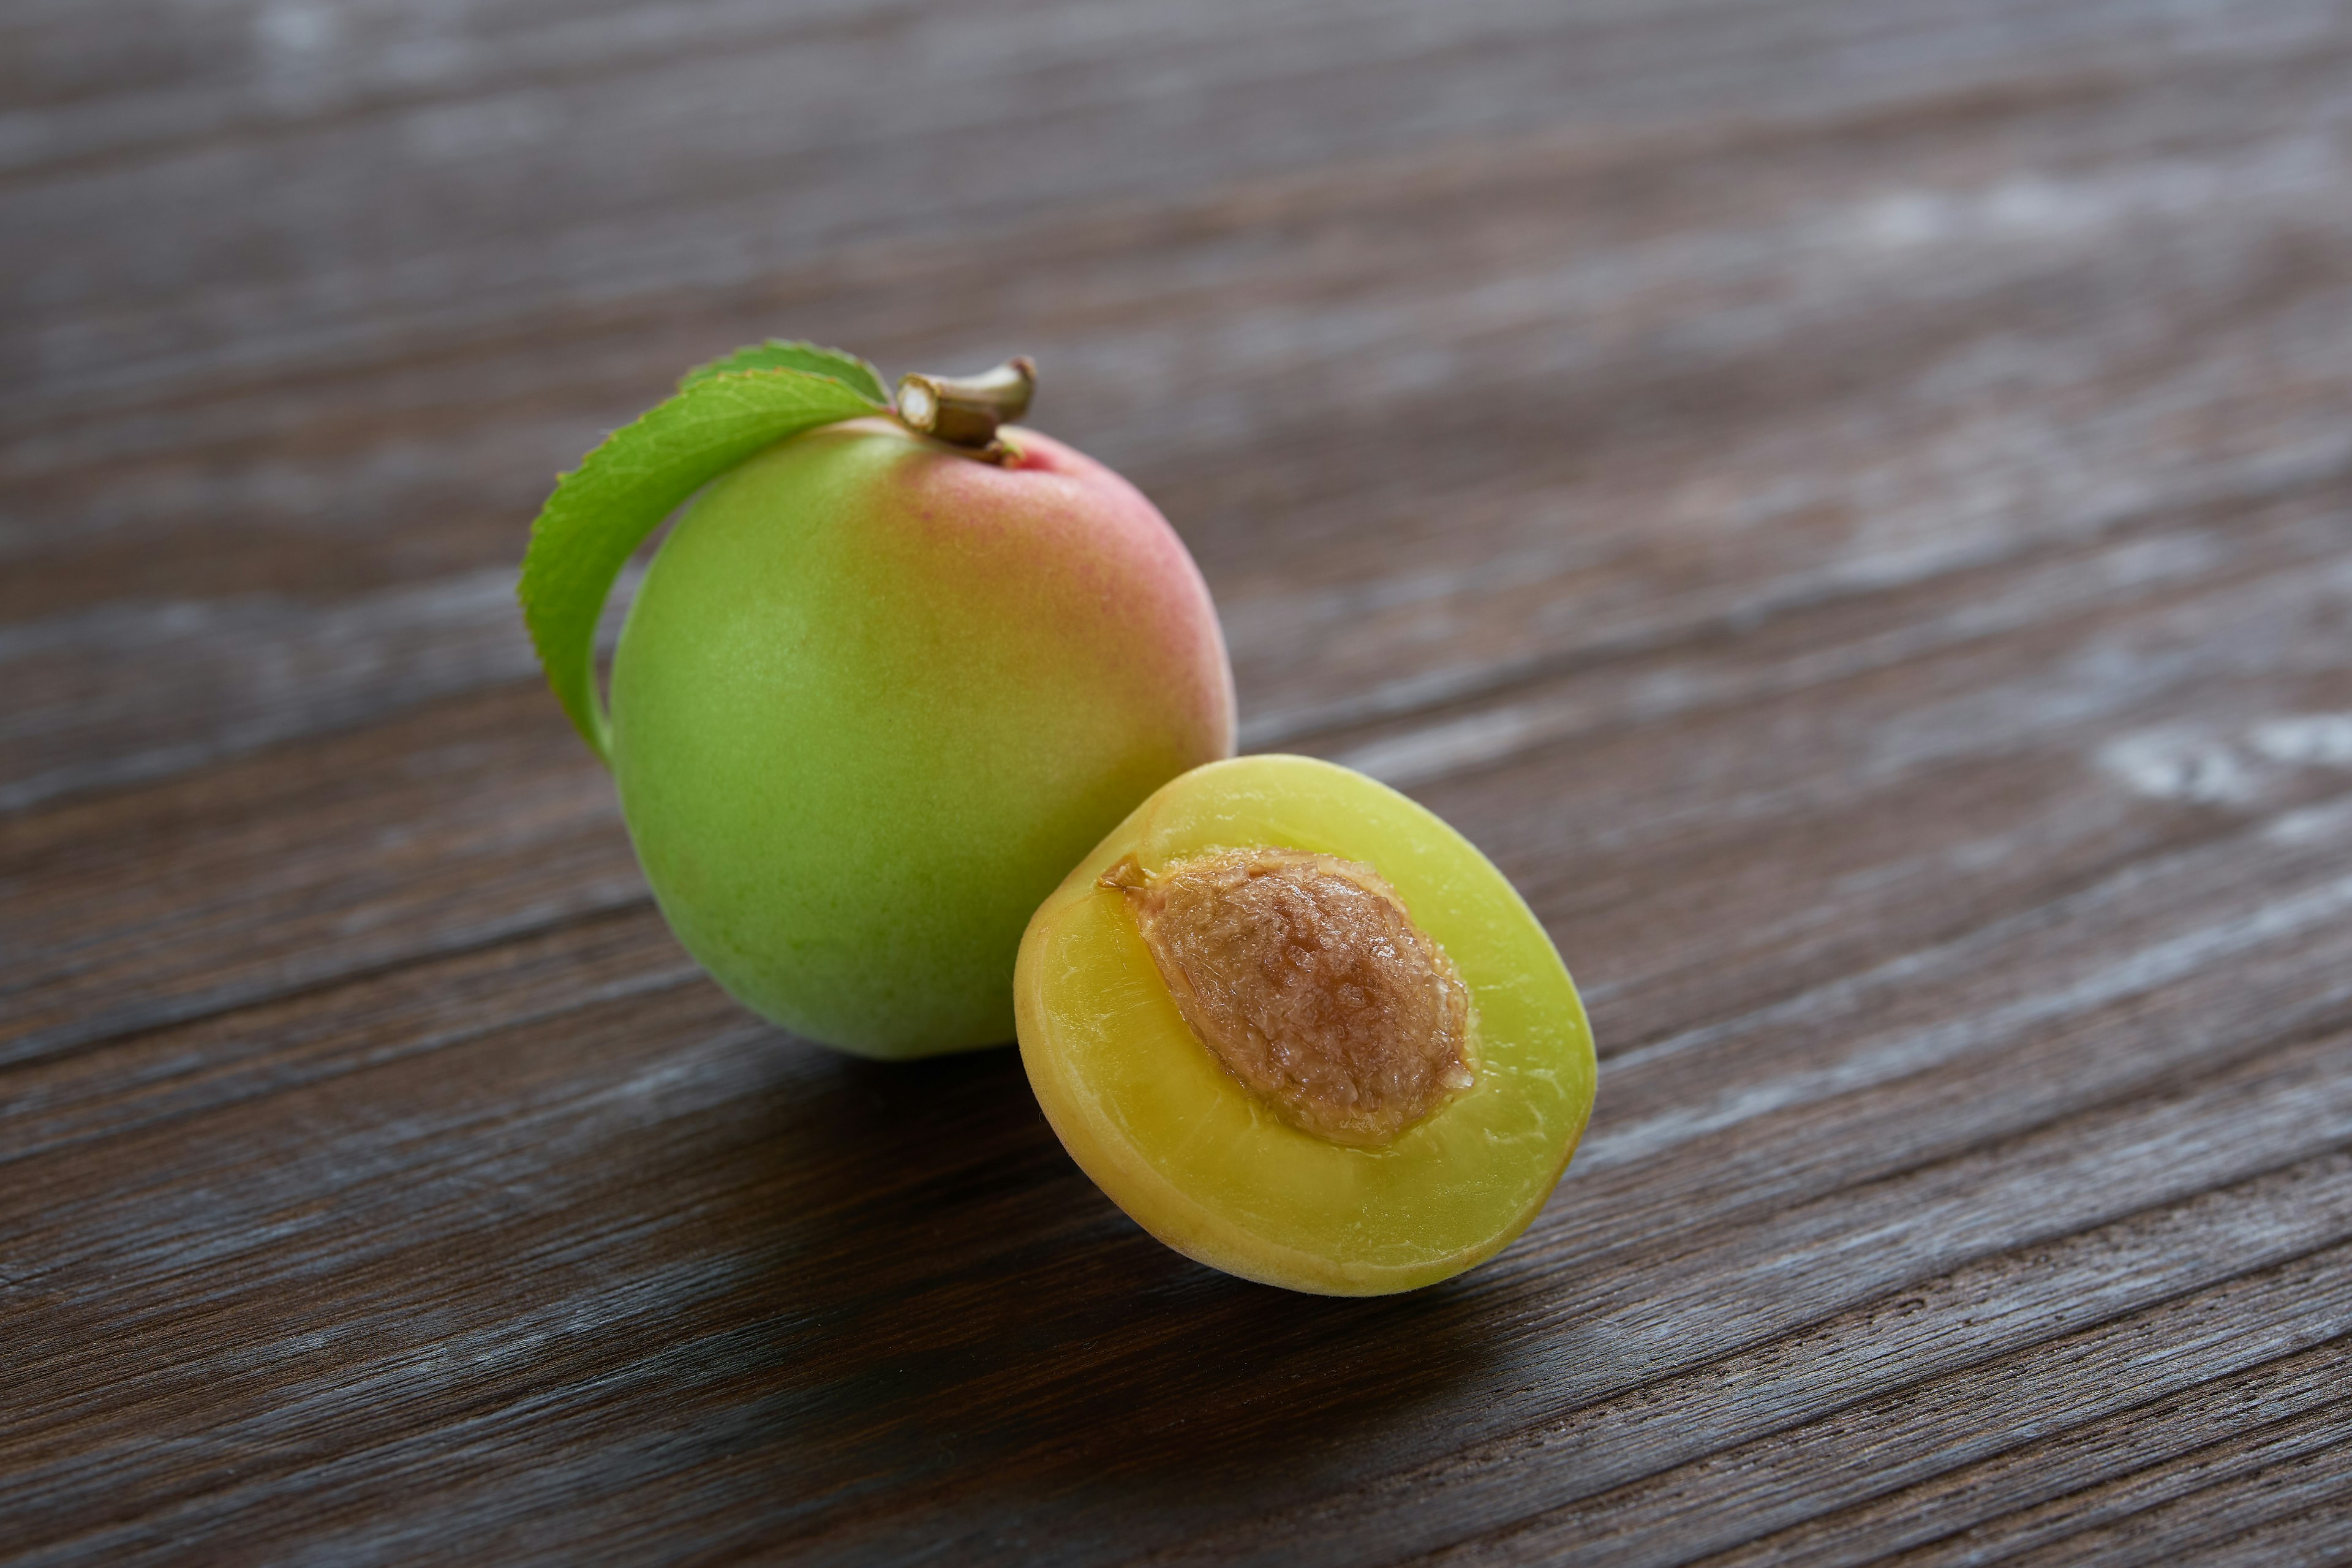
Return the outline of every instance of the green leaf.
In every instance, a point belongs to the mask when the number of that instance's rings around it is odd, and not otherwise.
[[[861,391],[834,376],[782,366],[699,374],[672,397],[611,435],[572,472],[562,475],[533,524],[518,590],[525,619],[550,683],[581,735],[609,763],[610,726],[594,679],[594,636],[604,601],[629,556],[667,517],[706,483],[783,438],[814,427],[877,412],[877,405]]]
[[[723,357],[689,371],[680,380],[681,391],[710,376],[758,369],[793,369],[835,379],[884,407],[891,401],[877,371],[870,363],[842,352],[799,341],[772,340],[738,349]]]

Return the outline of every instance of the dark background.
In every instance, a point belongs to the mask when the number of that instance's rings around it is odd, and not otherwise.
[[[753,0],[10,0],[0,11],[0,1558],[12,1563],[813,1561],[1712,1562],[2315,1562],[2352,1552],[2352,9],[2340,5],[1905,0],[1295,0],[771,4]],[[696,973],[646,900],[605,779],[539,681],[510,598],[526,526],[551,477],[697,361],[772,333],[844,344],[898,373],[1038,357],[1037,423],[1122,468],[1161,505],[1202,563],[1234,647],[1248,745],[1339,757],[1409,789],[1486,848],[1529,897],[1586,990],[1603,1055],[1597,1117],[1567,1182],[1524,1240],[1478,1272],[1403,1299],[1323,1301],[1212,1275],[1149,1241],[1061,1153],[1008,1051],[896,1069],[843,1060],[761,1026]]]

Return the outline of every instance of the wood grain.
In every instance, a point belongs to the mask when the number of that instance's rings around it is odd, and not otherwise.
[[[29,0],[0,16],[0,1562],[169,1563],[2326,1563],[2352,1548],[2352,16],[2321,0],[2154,8],[2116,0],[1237,3],[227,0],[204,6]],[[1520,1243],[1462,1280],[1370,1303],[1295,1298],[1199,1270],[1128,1224],[1061,1153],[1007,1050],[894,1069],[830,1057],[737,1010],[669,939],[638,878],[608,784],[538,681],[510,598],[523,527],[551,476],[697,360],[771,332],[845,342],[895,370],[1040,358],[1039,423],[1121,468],[1160,503],[1202,562],[1234,649],[1247,744],[1331,755],[1402,785],[1468,833],[1523,889],[1580,978],[1602,1045],[1601,1100],[1567,1183]]]

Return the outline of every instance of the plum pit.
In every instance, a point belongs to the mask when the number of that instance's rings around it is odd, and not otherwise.
[[[1098,884],[1127,895],[1145,943],[1183,1020],[1225,1070],[1293,1126],[1334,1142],[1360,1146],[1385,1145],[1475,1083],[1470,994],[1441,946],[1416,924],[1392,888],[1370,867],[1338,856],[1252,847],[1180,859],[1148,876],[1131,855],[1103,874]]]

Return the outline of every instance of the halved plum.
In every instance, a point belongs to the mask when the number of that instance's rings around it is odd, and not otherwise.
[[[1545,931],[1506,879],[1466,840],[1418,804],[1360,773],[1310,758],[1265,754],[1202,765],[1164,785],[1116,828],[1038,910],[1025,932],[1015,975],[1015,1008],[1024,1067],[1048,1120],[1074,1158],[1121,1208],[1162,1242],[1213,1268],[1304,1292],[1361,1296],[1410,1289],[1450,1277],[1496,1254],[1528,1225],[1559,1179],[1589,1117],[1596,1081],[1591,1030],[1574,985]]]

